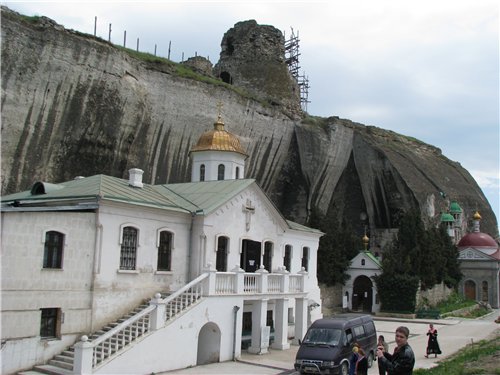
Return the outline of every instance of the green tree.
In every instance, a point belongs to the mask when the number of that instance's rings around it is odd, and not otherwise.
[[[348,277],[346,271],[350,264],[350,260],[358,253],[361,248],[361,239],[356,237],[350,224],[344,220],[340,222],[332,215],[327,216],[321,214],[316,211],[312,211],[308,225],[318,229],[325,233],[320,239],[318,251],[317,270],[318,281],[329,286],[339,283],[344,284]]]

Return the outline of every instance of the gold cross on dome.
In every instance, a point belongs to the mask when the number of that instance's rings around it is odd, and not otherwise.
[[[222,117],[222,111],[223,105],[222,101],[220,101],[217,103],[218,113],[218,119],[220,120]]]

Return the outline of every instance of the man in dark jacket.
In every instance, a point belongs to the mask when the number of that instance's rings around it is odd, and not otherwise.
[[[377,352],[378,360],[382,362],[389,375],[410,375],[413,373],[413,369],[415,362],[415,357],[412,348],[408,345],[409,330],[407,327],[401,326],[396,329],[396,347],[392,355],[384,351],[384,347],[378,347]]]

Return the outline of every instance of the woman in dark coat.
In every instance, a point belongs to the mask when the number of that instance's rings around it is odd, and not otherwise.
[[[367,375],[368,369],[368,363],[366,355],[362,348],[358,348],[358,359],[355,366],[355,375]]]
[[[437,331],[433,326],[433,324],[429,324],[429,329],[427,333],[428,339],[428,343],[425,357],[428,358],[429,354],[435,354],[435,358],[437,355],[442,353],[440,349],[439,344],[437,340]]]

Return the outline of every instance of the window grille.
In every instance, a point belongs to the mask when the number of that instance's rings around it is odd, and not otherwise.
[[[120,269],[125,270],[136,270],[137,241],[137,236],[138,232],[136,228],[130,227],[124,227],[123,229],[121,250],[120,265]]]
[[[43,268],[62,268],[62,260],[64,240],[64,234],[56,231],[47,231],[45,238],[44,254],[43,263]]]
[[[40,336],[43,338],[56,338],[58,333],[59,315],[60,309],[56,308],[41,308],[41,317]]]

